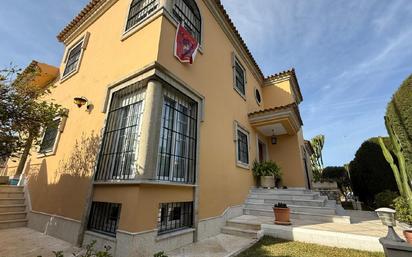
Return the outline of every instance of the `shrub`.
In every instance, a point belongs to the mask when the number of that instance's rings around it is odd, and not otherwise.
[[[329,166],[324,168],[321,177],[321,181],[332,181],[336,182],[338,187],[340,190],[342,194],[344,194],[347,188],[350,187],[350,181],[348,173],[345,167],[341,166],[337,167],[333,166]]]
[[[394,201],[394,205],[396,212],[396,217],[398,221],[404,222],[410,225],[412,225],[412,213],[409,212],[408,205],[406,199],[402,197],[397,197]]]
[[[382,192],[375,195],[375,205],[377,208],[384,207],[392,207],[393,209],[393,203],[395,199],[399,196],[397,192],[395,192],[388,190],[386,190]]]
[[[155,252],[154,257],[168,257],[162,250],[161,252],[156,253]]]
[[[376,138],[371,138],[363,143],[357,151],[354,160],[350,162],[349,167],[350,178],[354,194],[367,206],[374,208],[375,195],[386,190],[398,192],[397,185],[391,168],[384,156]],[[389,138],[385,138],[385,146],[386,144]]]
[[[273,175],[276,179],[280,179],[281,177],[281,170],[279,166],[274,162],[270,160],[268,161],[260,162],[260,163],[256,161],[254,162],[252,170],[253,171],[253,175],[257,177],[264,176],[271,176]]]

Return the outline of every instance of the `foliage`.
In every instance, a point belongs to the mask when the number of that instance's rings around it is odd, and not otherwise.
[[[287,241],[282,239],[265,236],[251,247],[239,254],[237,257],[309,257],[379,257],[383,257],[385,256],[383,252],[371,252],[325,246],[314,244],[300,242],[294,241]]]
[[[310,156],[310,160],[313,174],[314,181],[318,181],[320,180],[323,169],[323,164],[322,151],[324,144],[325,140],[325,136],[323,135],[318,135],[311,139],[311,144],[314,151],[314,153]]]
[[[153,257],[168,257],[162,250],[161,252],[155,253]]]
[[[337,183],[338,187],[342,193],[343,195],[347,191],[350,186],[350,181],[347,169],[343,166],[339,167],[335,166],[329,166],[324,168],[322,173],[321,180],[334,181]]]
[[[385,125],[391,141],[392,147],[392,152],[387,148],[382,139],[379,141],[382,151],[394,174],[399,192],[405,201],[408,207],[409,213],[412,213],[412,142],[412,74],[401,86],[394,95],[392,99],[388,104],[385,119]]]
[[[273,206],[275,207],[273,208],[287,208],[287,204],[286,203],[279,202]]]
[[[281,177],[281,169],[276,163],[271,160],[269,160],[267,161],[259,162],[255,161],[253,165],[252,172],[253,170],[253,175],[257,177],[264,176],[271,176],[273,175],[276,179],[280,179]]]
[[[32,143],[36,144],[40,143],[39,141],[41,128],[50,124],[57,115],[63,114],[63,110],[59,105],[42,100],[46,95],[50,93],[49,89],[35,85],[35,80],[39,73],[37,66],[31,65],[20,74],[20,70],[13,67],[0,70],[0,158],[18,157],[22,154],[23,150],[31,147]]]
[[[399,197],[394,200],[394,205],[396,212],[396,219],[399,221],[407,223],[407,224],[412,225],[412,212],[409,211],[409,207],[405,198],[401,197]]]
[[[111,248],[110,246],[104,246],[104,250],[103,251],[97,250],[94,249],[96,242],[96,240],[93,240],[92,242],[87,245],[86,246],[84,250],[83,250],[79,253],[74,253],[71,255],[78,257],[114,257],[108,252],[112,249]],[[63,251],[53,251],[54,256],[57,257],[64,257]],[[166,257],[168,256],[164,256],[162,257]],[[37,256],[40,257],[42,256]]]
[[[385,190],[385,191],[379,193],[375,195],[375,204],[376,208],[386,207],[390,207],[393,208],[393,203],[395,199],[399,196],[397,192],[394,192],[389,190]]]
[[[363,143],[357,151],[354,160],[351,161],[349,165],[350,178],[354,194],[359,197],[360,201],[364,202],[365,205],[374,208],[375,195],[386,190],[397,191],[396,183],[391,168],[385,159],[376,138],[371,138]],[[387,137],[384,141],[388,141]]]

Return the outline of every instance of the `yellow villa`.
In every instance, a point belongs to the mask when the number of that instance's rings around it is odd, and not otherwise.
[[[309,159],[312,150],[309,143],[304,140],[299,105],[303,99],[294,68],[265,77],[229,17],[219,0],[92,0],[56,37],[66,48],[59,68],[37,62],[32,63],[40,72],[39,86],[54,86],[49,97],[67,109],[67,116],[56,117],[54,126],[45,129],[40,146],[32,150],[20,179],[25,183],[27,214],[19,223],[75,244],[83,244],[97,239],[98,246],[111,245],[115,257],[138,256],[152,256],[155,252],[172,249],[219,234],[228,219],[247,213],[256,214],[249,203],[248,208],[244,203],[257,182],[252,173],[253,161],[273,160],[282,168],[282,185],[291,190],[309,191],[312,177]],[[176,32],[180,23],[199,44],[193,64],[180,62],[174,53]],[[9,160],[5,173],[14,177],[18,161]]]

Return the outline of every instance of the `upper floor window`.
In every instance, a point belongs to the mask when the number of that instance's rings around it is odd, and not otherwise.
[[[176,19],[186,28],[200,44],[201,42],[201,17],[200,12],[195,1],[193,0],[175,0],[173,8],[173,14]]]
[[[66,75],[70,74],[76,70],[79,63],[80,58],[82,49],[83,40],[81,41],[69,50],[68,55],[68,56],[63,74],[63,77],[68,76]]]
[[[131,3],[128,16],[126,27],[126,31],[127,31],[135,25],[141,21],[157,9],[159,0],[133,0]]]
[[[234,65],[233,64],[234,74],[234,87],[238,93],[245,97],[246,89],[246,81],[245,70],[238,59],[235,56],[233,61]]]

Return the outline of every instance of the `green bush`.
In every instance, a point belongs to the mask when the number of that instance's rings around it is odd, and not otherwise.
[[[159,252],[155,254],[154,253],[154,257],[169,257],[162,251],[160,252]]]
[[[409,212],[407,202],[404,197],[397,197],[394,201],[394,205],[396,212],[396,217],[398,221],[404,222],[410,225],[412,225],[412,213]]]
[[[276,179],[280,179],[281,177],[281,170],[279,166],[274,162],[270,160],[269,161],[259,162],[255,161],[253,165],[252,172],[253,170],[253,175],[257,177],[264,176],[271,176],[273,175]]]
[[[398,191],[396,182],[391,168],[384,156],[376,138],[371,138],[363,143],[357,151],[354,160],[350,162],[349,167],[350,178],[353,192],[367,207],[374,208],[375,195],[386,190],[397,192]],[[388,138],[384,138],[385,146],[389,140]]]
[[[388,190],[386,190],[382,192],[375,195],[375,204],[376,208],[385,207],[389,207],[393,208],[393,203],[395,199],[399,196],[397,192],[395,192]]]

